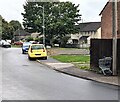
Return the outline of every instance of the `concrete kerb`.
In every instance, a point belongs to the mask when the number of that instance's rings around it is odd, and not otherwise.
[[[53,69],[56,71],[69,75],[79,78],[80,78],[92,81],[100,83],[102,83],[115,86],[119,86],[120,85],[111,84],[106,82],[102,82],[97,80],[94,80],[94,79],[82,76],[80,76],[66,72],[58,69]]]
[[[45,65],[50,68],[55,69],[55,67],[53,67],[42,62],[39,60],[35,60],[39,63]]]
[[[119,86],[120,85],[110,84],[112,83],[103,82],[96,80],[94,80],[94,79],[82,76],[80,76],[73,74],[67,72],[62,70],[62,69],[66,69],[67,68],[57,69],[56,68],[44,63],[44,62],[39,61],[41,60],[35,60],[41,64],[45,65],[50,68],[51,68],[56,71],[61,73],[69,75],[75,77],[84,79],[89,80],[100,83],[102,83],[115,86]]]

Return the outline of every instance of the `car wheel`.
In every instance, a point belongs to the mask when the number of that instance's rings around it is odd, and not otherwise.
[[[45,60],[47,60],[47,57],[42,58]]]
[[[28,59],[31,60],[33,59],[28,55]]]
[[[24,50],[23,52],[22,50],[22,54],[25,54]]]

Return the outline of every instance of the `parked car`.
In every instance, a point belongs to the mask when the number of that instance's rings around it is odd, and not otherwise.
[[[0,42],[0,46],[7,48],[10,48],[11,46],[11,44],[5,40],[1,40]]]
[[[22,46],[22,54],[24,54],[28,52],[29,46],[32,44],[29,42],[24,42]]]
[[[19,41],[14,42],[14,45],[21,45],[22,47],[23,43],[24,42]]]
[[[36,41],[28,41],[31,42],[33,44],[38,44],[38,42]]]
[[[28,59],[32,60],[30,59],[34,58],[42,58],[47,59],[47,52],[45,46],[42,44],[31,44],[28,51]]]

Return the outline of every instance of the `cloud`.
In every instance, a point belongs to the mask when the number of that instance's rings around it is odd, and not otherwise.
[[[101,11],[108,0],[59,0],[62,1],[70,1],[76,4],[80,4],[79,10],[80,8],[80,14],[82,14],[82,16],[83,20],[87,22],[90,21],[100,21],[100,19],[99,15],[100,11]],[[13,20],[19,20],[22,24],[22,20],[23,18],[21,14],[23,11],[24,13],[23,4],[24,4],[26,0],[1,0],[0,7],[0,13],[3,17],[4,18],[8,21]]]
[[[94,21],[92,22],[96,21],[100,21],[101,20],[99,14],[107,2],[109,0],[98,0],[100,1],[96,0],[89,0],[91,1],[85,0],[79,0],[80,2],[80,12],[82,15],[82,19],[86,22]]]
[[[13,1],[9,0],[2,0],[0,4],[0,14],[1,14],[3,18],[6,18],[4,19],[8,21],[15,20],[20,20],[18,21],[22,22],[22,18],[23,20],[21,13],[21,12],[25,11],[23,9],[23,4],[24,4],[26,0],[11,0]]]
[[[92,20],[92,22],[96,21],[100,21],[101,20],[101,16],[100,18],[99,14],[107,2],[109,0],[60,0],[63,1],[70,1],[74,3],[75,4],[80,4],[79,10],[80,8],[80,13],[82,16],[83,21],[87,22],[91,22]]]

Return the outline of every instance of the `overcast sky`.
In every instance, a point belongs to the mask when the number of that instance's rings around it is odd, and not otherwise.
[[[109,0],[60,0],[63,1],[70,1],[76,4],[80,4],[79,10],[80,8],[80,14],[82,14],[82,18],[84,22],[89,22],[100,21],[100,17],[99,14],[107,2]],[[26,0],[0,0],[0,15],[2,15],[2,16],[6,21],[17,20],[21,22],[22,24],[22,20],[23,18],[21,14],[23,11],[24,13],[23,4],[24,4]]]

